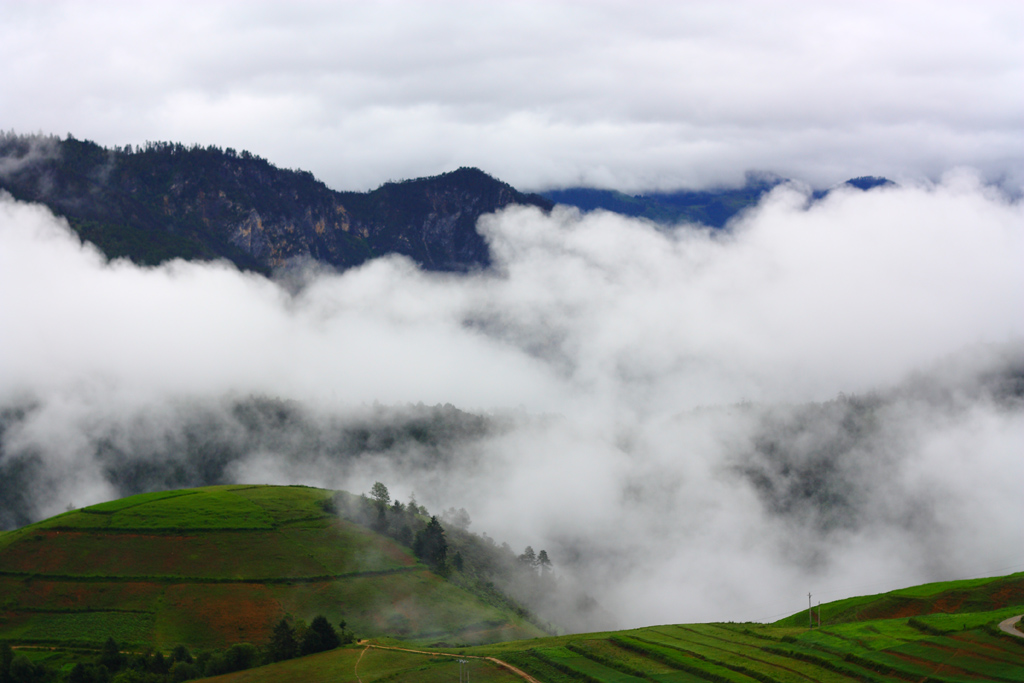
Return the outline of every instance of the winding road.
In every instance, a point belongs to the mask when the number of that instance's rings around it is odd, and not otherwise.
[[[1014,636],[1024,638],[1024,633],[1015,628],[1015,624],[1022,619],[1024,615],[1017,615],[1001,621],[999,627],[1002,631]]]

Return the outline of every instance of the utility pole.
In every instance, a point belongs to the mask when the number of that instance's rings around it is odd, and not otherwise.
[[[813,628],[813,613],[811,597],[811,593],[809,591],[808,595],[809,615],[809,628]]]
[[[468,663],[468,660],[463,659],[459,659],[458,662],[460,666],[460,676],[459,683],[469,683],[469,674],[468,667],[464,668]]]

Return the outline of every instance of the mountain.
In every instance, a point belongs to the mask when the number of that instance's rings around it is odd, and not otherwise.
[[[333,492],[298,486],[217,486],[137,495],[76,510],[0,535],[0,641],[60,647],[96,647],[110,636],[123,645],[169,649],[180,644],[192,648],[224,647],[239,642],[266,644],[281,618],[309,620],[322,613],[333,625],[344,619],[360,637],[398,636],[413,641],[484,642],[545,634],[497,599],[489,602],[433,572],[406,547],[385,536],[336,516],[332,507],[339,499]]]
[[[600,209],[669,225],[687,221],[721,229],[737,214],[754,205],[784,178],[750,173],[743,188],[638,194],[579,187],[527,195],[475,168],[462,168],[437,176],[387,183],[367,193],[333,191],[307,171],[282,169],[246,151],[164,142],[108,149],[86,140],[0,133],[0,188],[19,200],[42,203],[66,219],[78,235],[99,247],[108,258],[126,257],[145,266],[176,259],[226,259],[243,269],[267,273],[296,259],[314,259],[343,270],[387,254],[407,255],[426,270],[460,273],[490,266],[489,247],[476,229],[477,218],[512,204],[533,205],[548,211],[556,202],[589,211]],[[865,176],[843,184],[863,190],[893,183],[888,179]],[[822,198],[828,190],[815,192],[812,199]]]
[[[537,195],[524,194],[475,168],[464,168],[433,177],[389,183],[367,193],[334,191],[305,171],[280,169],[250,152],[158,142],[143,146],[108,149],[80,139],[4,134],[0,136],[0,187],[17,199],[45,204],[55,213],[66,217],[74,230],[100,248],[110,258],[127,257],[140,264],[156,264],[172,259],[227,259],[239,267],[265,273],[295,258],[312,258],[344,270],[388,253],[407,255],[427,270],[462,272],[489,266],[491,254],[475,227],[479,216],[516,203],[550,209],[552,202]]]
[[[723,228],[728,220],[744,209],[754,205],[769,191],[784,180],[773,176],[749,174],[745,185],[740,188],[703,191],[684,191],[630,195],[618,191],[589,188],[568,188],[544,192],[543,196],[557,203],[574,206],[584,211],[599,209],[634,217],[644,218],[662,224],[673,224],[683,222],[698,223],[716,228]]]
[[[698,191],[681,190],[674,192],[631,195],[617,191],[578,187],[543,192],[542,196],[556,203],[574,206],[584,211],[603,210],[628,216],[643,218],[665,225],[684,223],[696,223],[718,229],[724,228],[729,221],[743,211],[757,204],[766,193],[786,180],[776,176],[749,174],[743,187]],[[865,191],[881,186],[896,185],[891,180],[878,177],[867,176],[848,180],[838,187],[848,186]],[[831,189],[812,192],[812,199],[817,200],[828,194]]]

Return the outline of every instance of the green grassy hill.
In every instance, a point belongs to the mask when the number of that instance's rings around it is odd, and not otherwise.
[[[286,615],[306,620],[323,613],[333,624],[344,618],[361,637],[398,636],[414,642],[479,642],[542,635],[541,631],[518,617],[486,603],[428,571],[404,546],[326,512],[322,504],[333,492],[304,487],[220,486],[188,490],[144,494],[72,511],[0,536],[0,640],[24,644],[97,645],[111,636],[121,643],[169,648],[177,644],[201,648],[222,647],[238,642],[265,643],[274,624]]]
[[[478,682],[522,680],[486,657],[502,661],[545,683],[640,683],[646,681],[661,683],[807,683],[892,682],[963,683],[981,681],[1024,682],[1024,639],[1002,634],[995,626],[1005,618],[1024,613],[1023,573],[1004,577],[923,585],[876,596],[853,598],[822,606],[831,623],[812,629],[806,627],[806,611],[774,624],[732,623],[667,625],[615,632],[584,634],[502,643],[457,650],[432,650],[430,654],[381,649],[395,643],[352,647],[212,679],[226,683],[283,683],[290,681],[354,683],[458,680],[460,666],[469,670],[471,680]],[[906,613],[886,619],[868,618],[885,611]]]
[[[875,595],[854,597],[821,605],[821,622],[823,626],[848,622],[915,617],[922,615],[951,615],[969,612],[981,613],[1016,605],[1024,605],[1024,572],[1007,576],[924,584]],[[802,611],[775,623],[779,626],[803,626],[808,624],[808,611]],[[818,608],[814,607],[814,619],[818,620]],[[957,619],[950,616],[951,623],[957,623]]]

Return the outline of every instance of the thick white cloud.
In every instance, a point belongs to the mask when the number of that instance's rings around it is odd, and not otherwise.
[[[629,190],[742,182],[746,169],[769,170],[824,186],[863,174],[935,179],[953,165],[972,165],[991,178],[1020,188],[1024,134],[1022,30],[1024,11],[1018,2],[847,3],[749,2],[717,5],[701,2],[535,2],[237,3],[13,2],[0,5],[0,55],[11,67],[0,74],[0,124],[24,132],[70,133],[110,145],[165,139],[248,149],[281,165],[309,169],[336,189],[364,189],[392,179],[426,175],[474,164],[522,188],[595,183]]]
[[[301,400],[323,415],[346,415],[370,403],[452,403],[464,409],[524,408],[547,418],[526,418],[434,469],[409,469],[386,454],[369,454],[355,474],[269,450],[250,453],[231,470],[239,480],[311,483],[365,490],[377,478],[433,507],[466,506],[479,529],[497,538],[547,548],[563,572],[576,574],[627,625],[706,619],[766,618],[797,608],[807,589],[832,597],[996,570],[1019,562],[1020,471],[1024,424],[1019,405],[966,395],[949,404],[918,399],[885,403],[873,414],[874,436],[842,457],[835,475],[849,506],[849,522],[823,531],[812,499],[799,514],[773,509],[739,468],[775,467],[750,450],[762,409],[706,408],[748,401],[782,405],[889,387],[963,349],[1007,344],[1018,353],[1024,333],[1024,206],[987,189],[969,172],[957,172],[938,183],[837,192],[814,204],[798,186],[780,186],[726,233],[685,226],[670,230],[609,214],[512,208],[480,221],[499,263],[495,273],[449,276],[421,272],[404,258],[382,259],[342,274],[314,274],[297,294],[224,265],[174,263],[153,269],[104,260],[43,209],[4,199],[0,208],[0,406],[30,399],[36,408],[23,425],[5,435],[5,458],[27,451],[42,457],[57,494],[42,506],[49,513],[113,495],[94,453],[96,440],[106,433],[172,434],[179,405],[255,393]],[[799,461],[810,447],[797,440],[783,456]],[[838,424],[822,420],[823,434]]]

